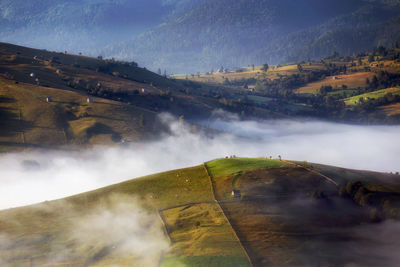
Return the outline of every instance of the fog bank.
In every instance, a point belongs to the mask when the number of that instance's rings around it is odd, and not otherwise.
[[[44,202],[31,208],[32,220],[46,227],[47,232],[41,234],[44,239],[38,239],[28,233],[37,231],[37,226],[34,222],[29,225],[35,230],[28,230],[21,238],[14,235],[0,234],[0,266],[9,266],[11,262],[15,266],[21,266],[25,259],[30,261],[31,266],[89,266],[127,266],[126,262],[132,263],[136,266],[159,266],[160,259],[169,246],[168,241],[162,229],[161,223],[157,216],[143,209],[135,197],[118,194],[114,194],[97,201],[95,205],[88,210],[65,201],[53,202]],[[7,216],[7,225],[19,225],[29,223],[25,217],[17,216]],[[19,247],[14,257],[5,251],[14,249]],[[40,220],[42,214],[47,214],[50,222]],[[40,242],[46,245],[41,247]]]
[[[12,153],[0,155],[0,209],[30,204],[63,197],[94,189],[137,177],[158,172],[200,164],[206,161],[230,155],[246,157],[269,156],[276,157],[280,154],[284,159],[303,160],[357,169],[364,169],[388,172],[400,171],[400,144],[398,140],[400,133],[400,126],[359,126],[313,121],[241,121],[231,116],[223,118],[217,116],[211,121],[199,122],[202,126],[223,131],[218,134],[205,134],[198,126],[196,132],[187,124],[179,122],[169,115],[164,114],[160,117],[170,128],[170,134],[150,143],[134,144],[122,147],[100,147],[78,152],[58,152],[50,151]]]

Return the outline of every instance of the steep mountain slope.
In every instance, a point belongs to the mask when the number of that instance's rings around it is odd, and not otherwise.
[[[400,8],[397,1],[364,1],[360,0],[344,1],[317,1],[313,0],[291,1],[264,0],[260,1],[219,1],[207,0],[183,15],[174,19],[129,41],[116,46],[112,46],[105,50],[105,54],[123,58],[135,57],[137,61],[155,69],[159,67],[168,69],[172,72],[185,72],[208,71],[221,65],[228,67],[241,66],[250,64],[275,63],[283,63],[293,60],[305,60],[329,55],[335,50],[344,53],[352,53],[370,49],[375,45],[380,44],[386,45],[396,39],[398,30],[392,26],[389,31],[394,35],[384,34],[382,30],[388,28],[383,23],[398,15]],[[359,39],[360,31],[369,33]]]
[[[125,40],[126,36],[133,36],[161,23],[169,16],[180,14],[195,4],[199,0],[137,0],[133,1],[121,0],[113,0],[55,1],[51,0],[39,1],[0,0],[0,40],[34,47],[46,48],[54,50],[65,50],[95,55],[95,49],[117,41]]]

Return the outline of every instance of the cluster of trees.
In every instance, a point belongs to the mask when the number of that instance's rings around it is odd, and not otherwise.
[[[305,83],[303,75],[297,74],[289,76],[285,76],[278,79],[270,80],[266,79],[261,81],[257,80],[255,88],[256,92],[266,96],[275,97],[287,97],[293,93],[293,89],[299,87]]]
[[[266,95],[264,96],[276,97],[293,98],[293,90],[306,84],[310,82],[321,80],[328,76],[336,75],[345,71],[346,71],[345,66],[338,66],[334,64],[326,64],[327,68],[326,70],[311,71],[305,70],[298,64],[298,68],[301,73],[288,76],[282,76],[278,79],[270,80],[266,79],[257,81],[255,88],[256,92]]]
[[[386,71],[380,71],[375,75],[373,76],[372,80],[367,79],[366,81],[367,85],[367,89],[372,90],[377,90],[392,87],[399,86],[400,84],[400,74],[392,73],[390,73]]]
[[[244,78],[240,79],[236,79],[231,81],[225,78],[224,85],[228,85],[239,86],[248,87],[249,84],[254,84],[258,81],[257,80],[256,78]]]
[[[375,222],[380,221],[386,218],[391,219],[400,219],[400,211],[399,207],[400,201],[400,194],[393,192],[387,192],[378,190],[372,185],[368,186],[360,181],[354,180],[342,185],[339,189],[339,195],[345,198],[349,198],[359,205],[370,209],[370,219]]]
[[[262,71],[267,72],[269,68],[269,66],[266,62],[265,65],[264,63],[261,69]],[[254,64],[253,66],[253,71],[254,69]]]
[[[374,57],[377,56],[382,57],[383,60],[395,60],[400,59],[400,46],[398,42],[395,42],[390,49],[383,46],[380,46],[374,47],[372,53],[369,55]]]
[[[323,117],[342,118],[343,114],[343,110],[345,107],[345,105],[344,101],[333,95],[318,95],[311,97],[308,99],[308,103],[313,107],[314,111],[314,115],[318,116]]]
[[[382,97],[374,99],[365,99],[361,97],[360,96],[358,108],[363,110],[366,111],[375,111],[377,107],[394,103],[396,103],[400,102],[400,95],[394,95],[391,93],[387,93]]]
[[[235,100],[231,99],[224,98],[220,98],[219,101],[219,102],[227,111],[238,113],[242,115],[247,115],[252,114],[254,110],[254,106],[250,103],[245,101],[243,101],[240,99]]]

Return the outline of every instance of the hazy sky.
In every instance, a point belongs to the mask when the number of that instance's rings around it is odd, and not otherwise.
[[[226,131],[218,135],[210,136],[200,133],[192,133],[190,127],[181,124],[168,115],[163,115],[163,120],[170,125],[171,134],[151,143],[135,144],[129,147],[100,147],[78,152],[29,152],[4,154],[0,156],[0,208],[14,207],[63,197],[109,185],[129,179],[158,172],[201,164],[205,161],[234,154],[245,157],[268,156],[276,157],[280,154],[284,159],[303,160],[351,168],[381,171],[400,171],[400,143],[397,139],[400,135],[400,126],[358,126],[312,121],[245,121],[217,119],[211,122],[203,122],[204,125]],[[28,161],[36,161],[39,165],[33,164]]]

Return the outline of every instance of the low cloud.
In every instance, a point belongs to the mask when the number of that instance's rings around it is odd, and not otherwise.
[[[163,232],[161,223],[155,214],[147,211],[140,207],[136,198],[131,196],[114,194],[97,202],[95,206],[83,210],[79,207],[65,201],[48,202],[37,205],[30,210],[34,219],[39,219],[42,213],[52,218],[51,223],[57,225],[57,231],[52,231],[53,227],[49,225],[49,232],[35,238],[35,234],[25,234],[22,238],[17,236],[4,234],[0,235],[0,266],[7,266],[13,262],[17,264],[28,261],[38,266],[51,266],[75,263],[80,266],[104,265],[111,266],[158,266],[163,254],[169,248],[169,243]],[[24,217],[10,215],[7,219],[7,224],[12,225],[26,224]],[[16,245],[19,249],[14,255],[6,252],[10,249],[15,249]],[[43,222],[33,222],[33,226],[37,223],[43,224]]]
[[[349,244],[349,247],[356,246],[357,249],[353,256],[359,259],[363,259],[363,265],[353,265],[356,266],[399,266],[400,256],[398,253],[400,246],[400,241],[398,237],[400,236],[400,223],[397,221],[388,221],[381,223],[361,226],[355,229],[355,239],[360,241]]]
[[[292,121],[288,120],[268,121],[241,121],[233,116],[217,112],[212,120],[197,122],[200,126],[194,132],[193,127],[178,121],[168,114],[160,115],[161,119],[170,126],[170,133],[155,141],[144,143],[136,143],[123,147],[99,147],[77,152],[58,152],[50,151],[11,153],[0,155],[0,209],[24,205],[68,196],[148,174],[196,165],[212,159],[233,155],[246,157],[267,156],[277,157],[279,155],[286,159],[303,160],[357,169],[364,169],[388,172],[400,171],[399,167],[400,157],[399,126],[369,126],[349,125],[316,121]],[[210,135],[203,128],[213,128],[217,133]]]

